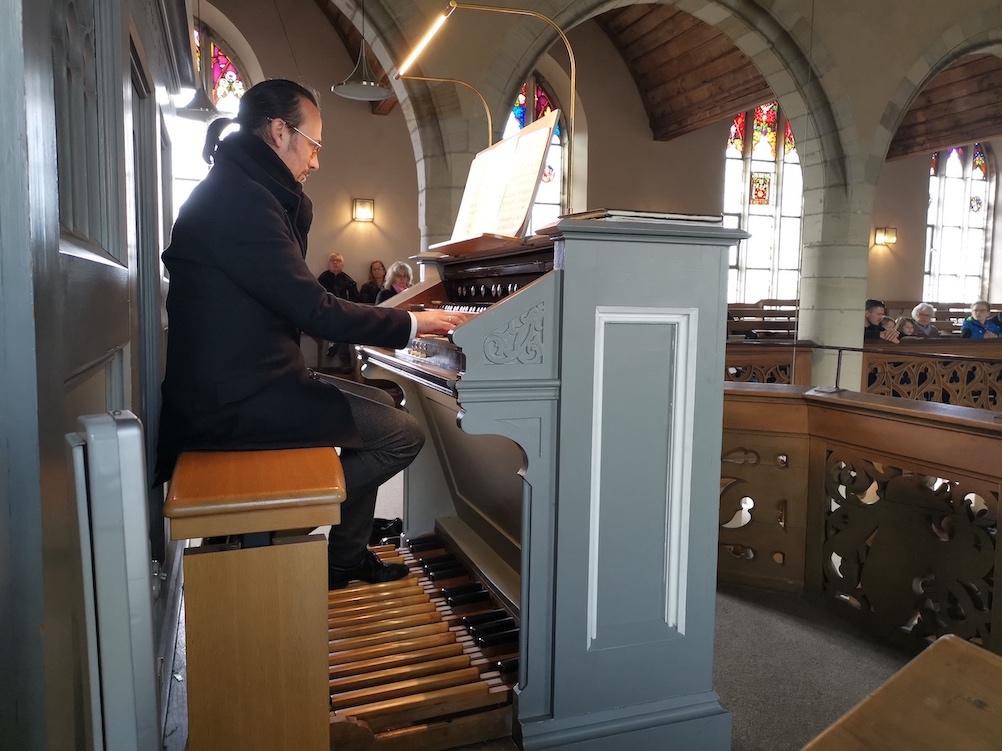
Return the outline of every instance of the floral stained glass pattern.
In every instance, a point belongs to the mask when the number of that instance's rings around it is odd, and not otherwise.
[[[245,90],[243,78],[236,64],[227,53],[216,42],[210,29],[203,28],[195,28],[196,58],[199,65],[198,73],[201,80],[202,43],[209,44],[209,72],[212,82],[206,82],[206,88],[218,110],[225,114],[234,114],[238,112],[239,101]]]
[[[770,197],[771,175],[767,173],[753,173],[751,177],[751,205],[769,205],[771,202]]]
[[[786,156],[792,153],[796,153],[796,148],[793,133],[789,121],[785,122],[785,135],[784,140],[785,148],[784,152]]]
[[[777,132],[777,123],[778,103],[772,102],[758,107],[755,111],[754,130],[752,145],[752,158],[772,161],[776,160]]]
[[[987,169],[987,163],[984,151],[980,143],[975,143],[974,147],[972,171],[974,179],[978,179],[983,180],[987,179],[988,170]]]
[[[736,116],[731,126],[727,145],[726,156],[733,158],[740,158],[744,151],[744,144],[746,113],[742,112]]]
[[[238,102],[244,91],[244,85],[239,73],[235,66],[223,50],[214,43],[211,46],[211,52],[214,102],[219,109],[229,112],[235,112],[238,107]]]

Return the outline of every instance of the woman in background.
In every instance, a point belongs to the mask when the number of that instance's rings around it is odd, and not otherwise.
[[[922,302],[917,305],[913,308],[911,317],[914,323],[914,335],[921,337],[936,337],[940,336],[940,332],[936,326],[932,323],[935,311],[935,309],[930,303]]]
[[[386,276],[386,268],[382,261],[376,260],[370,264],[369,280],[360,288],[358,295],[358,301],[367,304],[374,304],[379,292],[383,286]]]
[[[386,274],[386,280],[376,299],[377,304],[381,303],[388,299],[412,286],[413,280],[413,275],[411,267],[406,262],[398,261],[391,265]]]

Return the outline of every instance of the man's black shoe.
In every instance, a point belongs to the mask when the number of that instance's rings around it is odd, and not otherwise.
[[[350,581],[359,580],[369,583],[377,583],[393,581],[403,578],[409,573],[409,569],[406,565],[399,563],[386,563],[382,561],[371,551],[367,550],[361,562],[352,568],[344,569],[329,566],[329,590],[341,589],[348,585]]]
[[[373,521],[373,526],[369,541],[369,545],[377,545],[395,543],[399,543],[399,539],[402,533],[402,518],[396,518],[392,519],[376,518]]]

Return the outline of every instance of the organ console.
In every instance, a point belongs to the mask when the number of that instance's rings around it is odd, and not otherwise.
[[[444,245],[417,256],[424,280],[386,303],[407,309],[446,305],[477,313],[447,337],[420,337],[401,350],[361,347],[363,376],[393,380],[403,391],[405,405],[425,426],[429,441],[405,476],[404,536],[418,547],[380,552],[409,562],[413,575],[393,586],[352,588],[331,595],[332,727],[366,725],[369,733],[412,735],[436,713],[472,728],[482,716],[479,739],[440,731],[424,748],[444,748],[511,732],[523,748],[729,748],[730,715],[710,688],[725,327],[726,251],[745,234],[704,221],[564,220],[548,236],[536,236],[516,246],[504,240]],[[382,678],[365,677],[338,684],[344,655],[385,661],[386,684],[405,674],[391,644],[406,641],[399,632],[381,642],[371,633],[400,618],[422,650],[450,650],[442,673],[408,678],[428,687],[432,709],[395,696],[358,703]],[[369,617],[354,632],[349,613]],[[353,598],[380,598],[373,610]]]

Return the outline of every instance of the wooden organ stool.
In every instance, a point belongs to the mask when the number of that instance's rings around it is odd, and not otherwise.
[[[323,534],[276,536],[279,531],[309,529],[338,523],[346,489],[339,457],[333,447],[261,451],[187,452],[180,456],[171,481],[164,514],[171,519],[171,538],[175,540],[227,536],[230,542],[186,549],[183,561],[186,622],[189,747],[190,751],[301,749],[329,749],[328,629],[327,618],[327,547]]]

